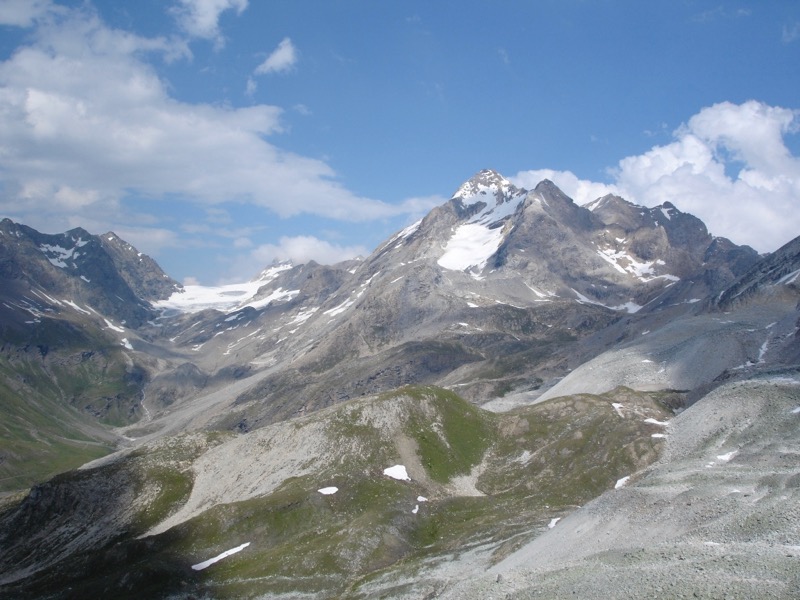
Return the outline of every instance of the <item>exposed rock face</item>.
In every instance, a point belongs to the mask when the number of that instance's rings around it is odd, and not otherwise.
[[[800,404],[800,240],[766,256],[709,233],[704,223],[668,202],[649,209],[610,195],[579,207],[549,180],[525,191],[489,169],[461,184],[450,200],[379,246],[369,257],[335,265],[270,265],[252,281],[223,291],[224,301],[190,303],[192,289],[183,290],[151,261],[112,233],[94,237],[80,228],[52,237],[6,220],[0,224],[0,409],[12,443],[0,447],[0,482],[12,480],[38,447],[65,448],[87,461],[116,443],[121,452],[35,488],[27,498],[0,511],[0,591],[27,597],[53,594],[66,575],[83,595],[143,594],[183,597],[222,594],[220,586],[233,585],[243,595],[357,592],[362,597],[417,597],[440,592],[467,573],[473,582],[449,591],[452,597],[491,596],[491,582],[474,575],[508,554],[498,572],[510,581],[505,592],[537,592],[535,577],[516,562],[533,556],[548,578],[541,590],[556,597],[587,585],[605,550],[630,568],[623,538],[655,536],[658,519],[641,506],[652,490],[659,506],[674,501],[673,476],[691,485],[693,465],[713,447],[723,457],[733,452],[719,437],[727,434],[752,464],[796,452],[788,435]],[[754,490],[769,486],[769,512],[739,501],[728,504],[750,520],[796,515],[796,472],[786,458],[766,481],[746,480]],[[229,570],[205,578],[189,567],[250,541]],[[727,549],[741,550],[734,525],[698,509],[691,524],[724,534]],[[700,561],[710,557],[690,539],[692,529],[677,529],[665,552],[688,547]],[[564,517],[606,490],[635,488],[642,479],[641,493],[615,490],[625,501],[601,500],[580,517]],[[712,507],[733,493],[717,481],[704,491],[704,506]],[[559,575],[566,556],[576,556],[578,588]],[[380,479],[392,463],[407,466],[411,482]],[[671,434],[676,436],[647,484],[645,469]],[[585,546],[586,530],[610,538],[608,548]],[[546,539],[523,545],[549,529],[559,551],[547,557]],[[717,413],[751,427],[747,435],[726,421],[717,428]],[[598,507],[616,511],[609,526],[598,523]],[[793,588],[783,580],[775,589],[789,598]],[[671,408],[685,410],[666,430]],[[164,584],[146,583],[141,566]],[[106,446],[86,455],[86,440]],[[778,543],[759,529],[758,543]],[[746,547],[742,565],[758,562]],[[92,572],[96,548],[103,573]],[[770,555],[781,574],[787,562]],[[81,530],[86,518],[99,524]],[[784,495],[789,509],[776,508]]]
[[[86,311],[92,309],[118,322],[123,322],[134,328],[141,325],[153,316],[147,302],[167,297],[181,286],[165,274],[152,259],[144,255],[112,233],[96,236],[80,228],[56,235],[42,234],[26,226],[4,219],[0,224],[0,279],[4,284],[0,293],[7,301],[31,304],[42,309],[58,310],[65,307],[65,301],[77,304]]]

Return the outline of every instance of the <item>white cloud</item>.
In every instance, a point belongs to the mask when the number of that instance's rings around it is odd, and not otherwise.
[[[653,147],[644,154],[623,158],[611,172],[613,181],[609,184],[581,180],[572,173],[547,170],[521,172],[512,180],[518,185],[531,189],[542,177],[551,179],[578,203],[583,204],[607,193],[615,193],[644,206],[655,206],[667,201],[703,220],[713,234],[727,237],[736,243],[750,245],[760,251],[772,251],[800,234],[800,158],[791,154],[785,142],[786,136],[797,132],[800,127],[800,111],[772,106],[756,101],[749,101],[739,105],[723,102],[703,109],[675,131],[673,143]]]
[[[568,196],[574,200],[577,204],[581,205],[608,194],[620,194],[620,190],[613,185],[579,179],[576,175],[569,171],[557,171],[549,169],[540,169],[520,172],[509,178],[516,186],[531,190],[544,179],[548,179],[554,183]]]
[[[219,19],[221,14],[228,10],[235,10],[238,16],[248,7],[248,0],[177,0],[177,4],[172,8],[172,12],[176,17],[179,24],[190,36],[213,41],[216,47],[220,49],[224,44],[224,38],[219,30]]]
[[[184,42],[160,38],[145,38],[106,27],[93,11],[78,9],[55,21],[40,25],[29,43],[0,64],[0,212],[36,227],[43,213],[87,220],[102,215],[121,217],[119,210],[125,198],[148,198],[153,202],[181,200],[212,206],[232,201],[257,205],[285,217],[306,213],[350,221],[363,221],[406,214],[418,206],[414,200],[398,206],[355,195],[336,180],[336,174],[326,162],[287,152],[268,142],[266,136],[282,130],[281,108],[262,104],[242,108],[181,102],[171,97],[168,85],[145,59],[160,56],[167,60],[189,54]]]
[[[255,74],[259,75],[286,72],[292,69],[298,60],[297,56],[297,52],[290,38],[287,37],[282,40],[277,47],[255,70]]]
[[[268,264],[275,260],[291,260],[297,264],[301,264],[313,260],[321,264],[331,264],[369,254],[369,250],[365,247],[360,245],[352,246],[342,246],[311,236],[285,236],[280,238],[279,244],[262,244],[251,252],[251,257],[255,260],[254,264],[263,265]]]
[[[33,25],[35,21],[43,18],[49,13],[60,10],[58,6],[53,5],[52,0],[3,0],[0,4],[0,25],[5,25],[21,27],[29,27]]]
[[[782,29],[782,42],[788,44],[800,39],[800,21],[796,21],[789,25],[784,25]]]

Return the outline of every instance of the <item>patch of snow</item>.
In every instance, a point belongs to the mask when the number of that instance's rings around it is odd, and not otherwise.
[[[428,500],[426,497],[422,496],[418,496],[417,498],[417,502],[427,502]]]
[[[721,461],[726,462],[730,461],[738,452],[738,451],[733,450],[735,451],[732,451],[722,455],[718,455],[716,458]]]
[[[638,312],[643,306],[637,304],[632,301],[617,306],[611,307],[608,307],[612,309],[619,311],[624,310],[631,314]]]
[[[421,219],[405,228],[398,233],[395,239],[403,239],[407,238],[411,235],[418,230],[421,224],[422,220]]]
[[[662,426],[668,426],[669,422],[659,421],[653,418],[648,418],[643,421],[646,423]]]
[[[334,486],[329,487],[322,488],[316,491],[321,494],[324,495],[332,495],[338,492],[338,488]]]
[[[122,345],[127,349],[132,350],[134,349],[132,345],[130,343],[127,338],[122,338],[121,341],[121,345]]]
[[[666,264],[662,261],[658,260],[647,262],[639,262],[631,255],[623,251],[618,251],[612,248],[597,251],[598,255],[604,260],[610,264],[619,272],[632,275],[645,282],[660,278],[667,279],[673,281],[680,280],[676,276],[668,274],[666,275],[655,275],[654,270],[654,265],[661,265]]]
[[[616,481],[618,482],[615,483],[614,489],[619,489],[625,486],[629,480],[631,476],[626,476]]]
[[[323,314],[331,316],[335,316],[344,312],[351,306],[355,303],[355,299],[348,299],[339,305],[331,309],[324,311]]]
[[[399,480],[409,481],[411,480],[407,473],[405,465],[394,465],[394,466],[384,469],[383,473],[388,476],[394,479]]]
[[[531,452],[527,450],[524,450],[522,454],[513,460],[516,462],[523,464],[527,464],[527,463],[530,459],[532,456]]]
[[[503,238],[503,228],[499,227],[492,229],[481,223],[467,223],[458,227],[445,246],[444,253],[436,262],[442,267],[449,270],[463,271],[470,268],[479,270],[483,268],[488,260],[497,250]]]
[[[293,267],[292,262],[284,262],[265,268],[256,279],[256,282],[262,285],[276,278],[280,273],[290,269]]]
[[[419,510],[419,506],[418,504],[411,510],[412,514],[417,514]]]
[[[800,406],[796,407],[791,411],[793,415],[794,414],[799,414],[800,412]]]
[[[200,571],[225,558],[229,556],[237,553],[241,551],[250,545],[250,541],[235,548],[226,551],[220,554],[215,557],[194,565],[193,564],[191,568],[196,571]]]
[[[299,294],[300,290],[285,290],[281,287],[280,287],[267,296],[256,300],[252,300],[242,305],[241,308],[250,307],[257,309],[265,308],[266,307],[273,302],[280,301],[286,301],[290,300]]]
[[[115,325],[106,318],[104,318],[105,323],[108,329],[110,329],[117,332],[124,333],[124,328],[119,327]]]
[[[63,269],[68,267],[65,261],[68,260],[72,260],[78,256],[75,253],[75,248],[69,249],[58,246],[54,246],[43,244],[39,248],[45,255],[48,261],[55,266]]]
[[[668,437],[664,434],[660,433],[653,433],[655,434],[651,434],[651,438],[664,438]]]
[[[168,299],[155,302],[154,307],[162,309],[168,309],[186,313],[194,313],[209,309],[214,309],[224,312],[229,312],[242,308],[245,303],[256,295],[260,287],[264,285],[264,281],[251,281],[243,283],[215,286],[185,285],[183,290],[174,292]]]
[[[548,526],[549,529],[553,529],[556,525],[561,519],[560,517],[556,518],[552,518],[549,523]]]
[[[64,300],[64,303],[68,305],[77,311],[88,315],[92,314],[89,311],[82,308],[78,306],[75,302],[67,300]]]
[[[619,403],[612,403],[612,406],[618,415],[622,418],[624,418],[624,416],[621,410],[623,407],[623,405]]]
[[[83,275],[80,275],[80,279],[84,280],[85,282],[90,283],[91,281],[91,280],[87,278]]]
[[[766,354],[768,347],[768,340],[765,340],[765,341],[760,348],[759,353],[758,359],[758,363],[763,363],[764,361],[764,355]]]
[[[556,297],[555,293],[548,291],[543,293],[529,285],[530,284],[525,283],[526,287],[528,287],[537,297],[543,301],[549,301],[551,297]]]
[[[779,280],[776,284],[790,284],[795,282],[800,276],[800,269],[792,272],[786,275]]]
[[[310,318],[320,307],[312,307],[301,311],[290,321],[289,321],[288,325],[299,324],[304,322]]]
[[[599,306],[613,310],[619,311],[624,310],[630,313],[635,313],[643,307],[631,301],[621,305],[615,306],[608,306],[599,302],[589,298],[572,288],[570,288],[578,297],[578,303],[586,303]]]

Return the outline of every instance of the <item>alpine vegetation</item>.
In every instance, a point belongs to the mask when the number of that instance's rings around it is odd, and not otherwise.
[[[214,287],[178,284],[151,259],[111,232],[96,236],[80,228],[50,236],[5,218],[0,230],[0,596],[11,598],[313,598],[742,597],[797,598],[800,585],[800,237],[767,255],[711,233],[701,220],[679,209],[680,197],[650,209],[609,194],[580,207],[548,179],[524,190],[493,170],[482,170],[458,187],[451,198],[362,258],[330,265],[274,263],[248,282]]]

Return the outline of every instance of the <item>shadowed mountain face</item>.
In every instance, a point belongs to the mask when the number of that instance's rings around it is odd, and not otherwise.
[[[271,264],[251,282],[217,288],[181,287],[147,257],[112,233],[96,237],[80,229],[49,236],[6,220],[0,223],[0,412],[0,489],[11,491],[37,484],[27,496],[9,497],[0,509],[0,592],[20,597],[69,597],[64,584],[85,594],[239,597],[307,593],[323,597],[414,597],[442,591],[443,581],[483,571],[605,491],[642,479],[668,443],[663,426],[677,410],[695,453],[718,434],[691,429],[691,414],[706,415],[708,398],[734,397],[738,383],[777,379],[789,404],[796,390],[800,360],[800,257],[797,239],[768,257],[709,233],[704,223],[668,202],[648,209],[611,195],[579,207],[549,180],[524,191],[489,169],[461,184],[450,200],[382,244],[369,257],[334,265]],[[747,413],[762,448],[782,444],[754,411]],[[505,563],[504,572],[550,565],[537,545],[525,555],[537,564]],[[579,538],[576,527],[553,556],[566,556]],[[190,567],[235,548],[207,572]],[[410,479],[395,480],[383,470],[401,464]],[[437,571],[454,553],[468,557],[448,569]],[[83,470],[50,476],[110,453]],[[132,571],[154,574],[150,584]],[[98,526],[80,529],[87,516]]]

